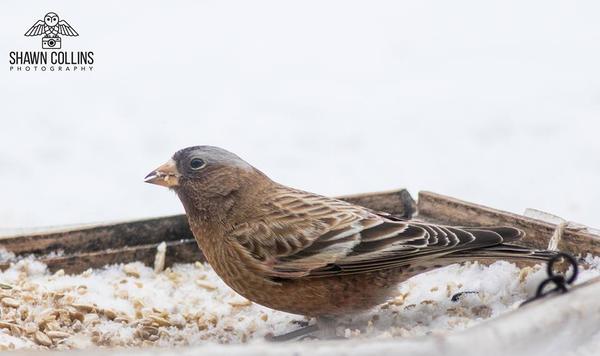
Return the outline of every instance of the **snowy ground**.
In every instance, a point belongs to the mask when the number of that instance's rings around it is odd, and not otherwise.
[[[303,317],[276,311],[253,304],[238,295],[225,285],[208,265],[198,263],[179,265],[158,273],[140,263],[112,266],[99,270],[90,270],[80,275],[65,275],[61,272],[49,273],[44,265],[31,259],[24,259],[0,274],[1,294],[0,349],[43,348],[62,349],[116,346],[136,347],[153,346],[165,347],[203,345],[217,343],[263,342],[266,334],[280,334],[300,328],[294,321],[308,321]],[[522,301],[534,293],[541,280],[546,277],[545,270],[539,266],[518,268],[513,264],[501,261],[488,266],[478,264],[454,265],[415,277],[398,287],[398,296],[370,313],[341,321],[336,333],[346,338],[375,338],[386,339],[425,335],[442,335],[462,330],[517,308]],[[600,258],[588,256],[578,283],[600,275]],[[466,293],[455,303],[451,299],[454,294],[465,291],[474,293]]]

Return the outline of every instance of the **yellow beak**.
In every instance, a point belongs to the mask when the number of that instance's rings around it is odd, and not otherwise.
[[[180,174],[179,173],[176,166],[176,162],[172,159],[171,159],[153,171],[146,176],[144,180],[145,182],[159,185],[164,186],[169,188],[178,186]]]

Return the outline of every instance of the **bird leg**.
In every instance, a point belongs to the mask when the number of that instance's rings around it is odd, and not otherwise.
[[[309,321],[305,320],[294,320],[290,322],[294,324],[295,324],[301,327],[305,327],[309,325],[310,325]]]
[[[293,331],[280,335],[273,336],[271,335],[266,337],[267,341],[278,342],[300,340],[307,337],[312,337],[325,340],[338,338],[336,332],[337,321],[333,318],[325,317],[316,317],[316,324],[305,326]],[[318,333],[320,335],[314,335]]]
[[[265,336],[265,340],[273,342],[281,342],[299,340],[312,334],[320,330],[318,324],[314,324],[312,325],[305,326],[293,331],[284,334],[273,336],[275,335],[269,335]]]
[[[331,317],[320,316],[316,318],[320,333],[320,338],[324,340],[331,339],[336,339],[338,338],[336,334],[337,320]]]

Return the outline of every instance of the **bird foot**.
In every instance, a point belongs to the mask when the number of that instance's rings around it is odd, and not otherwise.
[[[311,334],[313,334],[320,330],[318,325],[314,324],[316,325],[311,325],[305,326],[301,328],[281,335],[277,335],[269,334],[265,336],[265,340],[272,342],[279,342],[294,341],[301,340],[306,338],[313,337],[318,338]]]
[[[293,321],[293,323],[305,325],[299,329],[280,335],[269,335],[265,336],[266,341],[276,342],[295,341],[309,339],[329,340],[330,339],[345,339],[341,337],[336,336],[336,326],[337,324],[335,319],[326,317],[317,317],[317,323],[312,325],[308,325],[308,322],[298,321]]]
[[[309,326],[309,321],[303,320],[294,320],[290,322],[292,323],[302,327],[306,327]]]

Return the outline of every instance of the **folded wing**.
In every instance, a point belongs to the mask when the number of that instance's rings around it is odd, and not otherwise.
[[[249,256],[262,264],[264,274],[269,277],[288,278],[311,277],[324,277],[333,275],[362,273],[406,265],[418,260],[433,259],[458,252],[478,250],[521,238],[522,234],[520,230],[508,227],[479,229],[451,227],[398,219],[338,200],[283,187],[275,194],[276,199],[264,204],[261,218],[235,227],[229,234]]]

